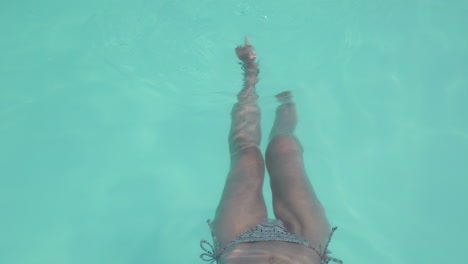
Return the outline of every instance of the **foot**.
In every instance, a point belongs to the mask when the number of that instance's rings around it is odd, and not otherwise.
[[[246,37],[244,46],[238,46],[236,49],[236,53],[239,59],[246,64],[251,63],[256,59],[257,55],[254,51],[253,53],[254,48],[251,44],[248,38],[249,37]]]
[[[280,103],[288,103],[292,102],[292,98],[293,96],[291,91],[285,91],[280,93],[275,96]]]
[[[259,72],[258,65],[255,61],[257,54],[253,52],[254,48],[251,44],[248,38],[246,37],[244,46],[238,46],[235,50],[238,57],[242,62],[242,69],[244,72],[244,87],[243,91],[246,90],[255,90],[255,85],[258,81],[258,76]]]
[[[294,131],[296,127],[297,123],[297,116],[296,112],[295,105],[292,100],[292,91],[285,91],[276,95],[276,97],[280,103],[276,111],[276,115],[273,127],[270,133],[269,139],[270,141],[275,137],[281,135],[294,135]]]

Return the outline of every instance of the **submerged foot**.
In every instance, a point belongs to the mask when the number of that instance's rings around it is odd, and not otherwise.
[[[244,46],[239,46],[235,49],[237,57],[241,60],[242,69],[244,72],[244,87],[242,92],[249,91],[255,91],[255,85],[258,81],[259,70],[258,65],[255,61],[257,54],[253,51],[255,46],[252,46],[248,38],[246,37]]]
[[[249,37],[246,37],[244,46],[238,46],[236,49],[236,53],[238,57],[242,62],[247,63],[254,63],[252,62],[256,59],[257,55],[253,50],[254,50],[254,46],[252,46],[248,38]]]
[[[292,98],[293,96],[291,91],[285,91],[280,93],[275,96],[280,103],[288,103],[292,102]]]
[[[292,99],[292,91],[285,91],[276,95],[276,97],[281,104],[277,107],[275,120],[269,138],[270,141],[277,136],[284,135],[288,135],[293,136],[297,123],[297,117],[295,105]]]

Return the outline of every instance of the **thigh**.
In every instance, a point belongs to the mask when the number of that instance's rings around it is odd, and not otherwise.
[[[253,146],[244,149],[231,158],[231,167],[225,185],[221,199],[216,212],[216,215],[212,223],[213,230],[222,248],[225,245],[243,232],[262,222],[267,216],[267,212],[262,192],[265,169],[262,155],[258,147]]]
[[[327,238],[330,231],[330,227],[323,207],[315,193],[304,168],[302,153],[303,152],[299,142],[294,136],[278,136],[272,139],[268,147],[266,157],[267,168],[270,175],[270,179],[273,196],[273,205],[275,216],[284,222],[285,226],[289,231],[302,236],[308,240],[316,247],[322,244],[326,243]]]

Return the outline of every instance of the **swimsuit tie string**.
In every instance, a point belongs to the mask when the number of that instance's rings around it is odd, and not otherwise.
[[[333,257],[327,255],[333,253],[329,250],[328,249],[329,244],[334,233],[337,229],[337,227],[333,227],[331,232],[329,235],[328,240],[325,246],[323,253],[321,255],[320,253],[316,251],[320,256],[322,260],[322,264],[327,264],[331,261],[336,263],[341,264],[343,263],[343,261]],[[320,248],[321,250],[321,245]]]
[[[212,244],[205,240],[201,240],[200,245],[200,246],[204,252],[205,251],[207,253],[202,253],[200,256],[201,259],[208,262],[211,264],[215,261],[217,260],[217,254],[213,252],[215,252],[214,248]],[[205,247],[205,246],[209,246],[211,249],[211,251],[206,248]]]

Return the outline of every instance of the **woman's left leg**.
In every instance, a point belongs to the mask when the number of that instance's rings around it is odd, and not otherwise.
[[[231,128],[229,136],[229,145],[231,160],[231,167],[225,185],[222,196],[217,209],[215,218],[212,223],[213,230],[221,247],[226,245],[230,241],[243,232],[262,222],[267,216],[267,212],[262,192],[265,170],[263,157],[259,147],[261,138],[260,119],[260,110],[257,104],[257,100],[258,96],[255,90],[255,85],[257,81],[258,71],[257,63],[255,63],[255,53],[253,53],[253,46],[246,40],[245,45],[237,48],[236,52],[239,58],[242,62],[244,73],[244,86],[238,95],[238,101],[233,107]]]
[[[283,92],[277,96],[280,102],[276,112],[275,122],[270,134],[270,141],[267,148],[266,155],[266,164],[270,176],[270,180],[273,197],[273,203],[274,213],[277,218],[283,221],[287,229],[292,232],[305,238],[319,249],[320,244],[324,248],[330,232],[330,225],[327,219],[324,209],[315,192],[304,167],[302,146],[297,138],[294,134],[297,122],[297,116],[295,104],[292,100],[292,94],[289,92]]]

